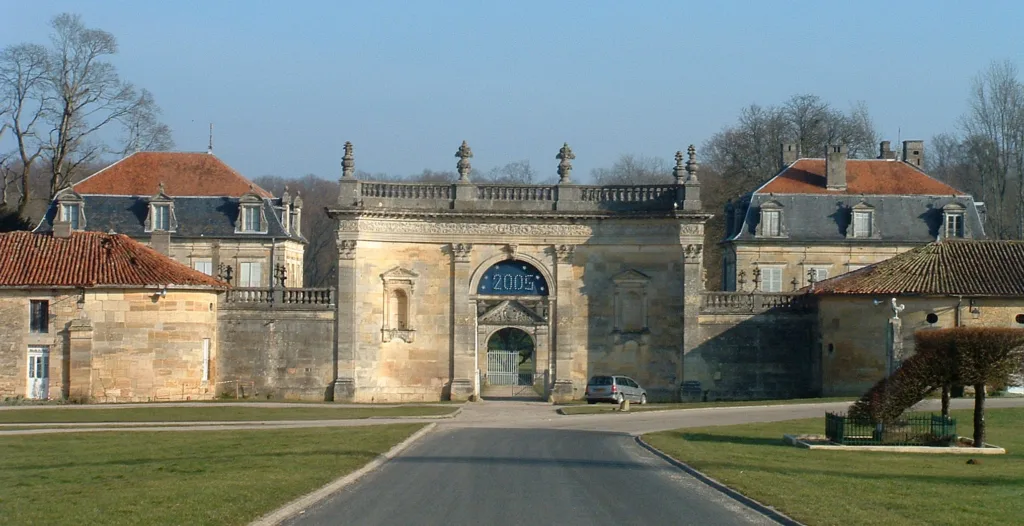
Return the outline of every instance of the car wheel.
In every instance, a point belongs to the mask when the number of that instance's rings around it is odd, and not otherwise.
[[[647,403],[647,399],[646,394],[641,394],[640,400],[640,404],[643,405],[644,405]]]

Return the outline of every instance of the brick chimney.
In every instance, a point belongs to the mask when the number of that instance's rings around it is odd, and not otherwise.
[[[839,191],[845,191],[847,187],[846,172],[846,168],[847,154],[848,150],[846,145],[828,145],[826,153],[826,181],[828,190]]]
[[[880,143],[878,159],[887,160],[895,160],[897,157],[896,152],[891,150],[890,141],[881,141]]]
[[[54,221],[52,225],[52,234],[54,238],[63,238],[65,239],[70,237],[72,232],[71,223],[66,221]]]
[[[919,140],[914,140],[912,141],[903,141],[903,161],[923,169],[924,147],[924,142]]]
[[[800,152],[798,144],[788,143],[782,143],[780,146],[780,162],[779,169],[780,171],[797,161],[800,157]]]

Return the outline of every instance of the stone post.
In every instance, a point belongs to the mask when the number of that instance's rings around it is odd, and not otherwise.
[[[355,400],[356,392],[356,362],[358,346],[358,317],[356,253],[356,240],[338,240],[339,263],[337,274],[337,297],[336,334],[337,342],[336,371],[333,391],[335,402],[351,402]]]
[[[338,205],[342,207],[358,207],[361,200],[361,194],[360,183],[355,176],[355,168],[353,150],[353,146],[351,142],[346,142],[344,146],[344,153],[342,161],[343,174],[339,181],[340,190],[338,200]]]
[[[471,262],[472,244],[454,243],[451,245],[452,263],[452,312],[450,334],[453,335],[451,352],[452,372],[449,398],[453,401],[464,401],[470,399],[474,390],[475,360],[474,351],[475,325],[473,319],[476,314],[468,298],[470,294]]]
[[[68,385],[64,388],[67,398],[88,402],[91,398],[92,381],[92,363],[93,329],[90,321],[86,319],[73,319],[68,327],[69,335],[69,357]]]
[[[573,184],[571,180],[572,160],[576,158],[566,142],[555,157],[561,162],[558,165],[557,171],[560,177],[557,189],[555,206],[556,210],[578,210],[581,206],[582,192],[580,188]]]
[[[688,175],[684,184],[684,194],[683,209],[686,211],[699,212],[702,208],[700,193],[700,184],[697,175],[699,165],[696,160],[695,147],[691,144],[688,149],[688,160],[685,166],[686,171]]]
[[[551,387],[550,400],[557,403],[573,400],[574,393],[571,372],[575,340],[573,332],[575,314],[572,299],[572,290],[577,284],[573,278],[572,271],[575,245],[559,245],[555,247],[556,265],[555,271],[556,287],[556,301],[554,307],[554,317],[555,321],[554,334],[555,345],[554,368],[554,380]]]

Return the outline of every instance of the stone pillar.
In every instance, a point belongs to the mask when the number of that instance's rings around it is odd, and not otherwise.
[[[86,319],[75,319],[70,322],[68,330],[70,346],[68,350],[69,358],[68,362],[67,384],[64,389],[66,396],[70,399],[87,402],[91,400],[92,378],[92,363],[93,329],[90,321]]]
[[[891,376],[902,362],[903,353],[902,322],[898,315],[889,319],[887,345],[887,364],[886,377]]]
[[[687,353],[697,348],[700,344],[699,319],[699,312],[701,300],[701,294],[704,290],[702,260],[702,244],[692,243],[683,246],[683,294],[682,325],[683,329],[682,340],[682,354],[676,376],[680,379],[680,388],[684,387],[682,381],[699,379],[687,377]],[[708,390],[707,386],[702,386],[702,390]],[[692,225],[682,225],[684,229]],[[680,391],[680,398],[685,397]],[[699,229],[701,236],[703,231]]]
[[[475,349],[474,318],[476,314],[469,299],[470,291],[471,268],[470,264],[472,245],[454,242],[451,246],[452,262],[452,297],[450,333],[453,335],[450,353],[452,366],[449,398],[454,401],[468,400],[473,395],[475,368]]]
[[[555,247],[556,265],[555,271],[556,287],[556,301],[554,307],[554,338],[555,342],[554,369],[554,379],[549,397],[551,401],[557,403],[572,400],[574,393],[571,374],[574,347],[576,343],[573,332],[575,321],[575,314],[572,299],[572,290],[576,284],[572,274],[572,262],[575,249],[575,245],[559,245]]]
[[[356,392],[356,361],[358,346],[358,311],[356,253],[356,240],[338,240],[339,262],[337,274],[337,293],[336,336],[337,340],[336,359],[336,371],[333,391],[335,402],[351,402],[355,400]]]

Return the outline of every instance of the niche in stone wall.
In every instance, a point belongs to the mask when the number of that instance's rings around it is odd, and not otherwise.
[[[414,299],[415,285],[419,275],[413,271],[399,267],[395,267],[381,275],[383,286],[383,307],[382,342],[389,342],[397,338],[411,344],[414,340],[416,331],[414,326],[415,314],[415,303]]]
[[[649,297],[648,290],[650,282],[650,277],[638,271],[630,269],[620,273],[612,278],[614,285],[614,323],[613,332],[616,336],[617,343],[623,340],[629,340],[639,336],[649,334],[648,317],[648,309]]]

